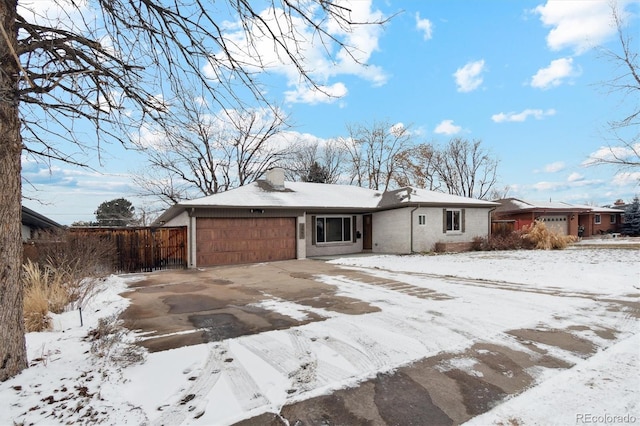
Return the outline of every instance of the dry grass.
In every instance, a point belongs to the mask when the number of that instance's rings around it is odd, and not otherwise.
[[[40,268],[38,264],[28,261],[23,266],[23,273],[22,278],[24,289],[24,304],[23,311],[24,313],[26,332],[41,331],[49,329],[51,324],[48,315],[49,312],[61,312],[66,304],[66,290],[64,280],[52,270]]]
[[[62,313],[65,309],[81,306],[87,298],[93,294],[97,278],[108,275],[110,271],[109,265],[113,262],[114,247],[97,238],[86,237],[78,238],[71,236],[68,232],[62,231],[46,235],[38,243],[37,257],[33,262],[30,258],[23,264],[22,279],[25,291],[24,300],[24,313],[26,330],[29,332],[49,329],[51,325],[48,313]]]
[[[539,249],[543,250],[564,249],[570,244],[576,241],[576,236],[564,235],[552,231],[547,228],[544,222],[540,221],[536,221],[531,226],[525,227],[521,231],[501,232],[497,232],[489,238],[476,237],[473,241],[472,250],[481,251],[506,250],[518,250]]]
[[[62,268],[54,268],[49,262],[43,266],[28,260],[23,264],[22,281],[24,288],[24,304],[23,309],[26,331],[30,332],[48,330],[51,325],[48,313],[63,313],[65,309],[91,292],[95,280],[79,280],[74,277],[72,271]]]
[[[523,238],[530,242],[534,247],[536,249],[548,250],[557,249],[563,249],[576,240],[575,236],[563,235],[550,231],[542,221],[535,221],[532,225],[523,229],[522,234]]]

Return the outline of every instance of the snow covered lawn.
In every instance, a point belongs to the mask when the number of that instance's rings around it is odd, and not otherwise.
[[[267,412],[284,413],[284,409],[339,390],[354,389],[381,373],[391,373],[426,359],[439,359],[433,370],[443,374],[455,370],[476,378],[489,378],[478,360],[489,351],[478,347],[504,347],[542,361],[522,371],[533,382],[476,417],[461,414],[444,402],[438,408],[454,422],[470,419],[469,424],[603,424],[640,422],[640,331],[639,326],[640,254],[636,249],[572,248],[561,251],[480,252],[426,256],[378,256],[343,258],[331,262],[343,268],[344,274],[320,275],[315,279],[338,288],[340,294],[374,305],[380,311],[361,315],[347,315],[266,296],[261,306],[298,319],[310,312],[327,318],[301,326],[148,354],[144,362],[128,366],[122,360],[127,341],[135,340],[134,332],[122,336],[122,341],[102,350],[99,358],[91,353],[92,342],[85,338],[98,321],[123,310],[129,301],[117,295],[137,276],[113,276],[101,284],[103,289],[83,309],[83,328],[77,310],[54,317],[55,331],[26,336],[31,367],[15,378],[0,384],[0,424],[55,424],[103,422],[109,424],[229,424]],[[567,368],[548,367],[542,359],[553,359]],[[516,372],[504,371],[506,378]]]

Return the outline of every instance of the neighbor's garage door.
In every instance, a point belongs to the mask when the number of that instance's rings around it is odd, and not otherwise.
[[[197,218],[196,230],[197,266],[208,266],[294,259],[296,258],[296,237],[295,218]]]
[[[558,233],[562,235],[568,235],[568,225],[567,216],[558,215],[554,216],[548,215],[546,216],[541,216],[540,218],[545,224],[547,229],[553,232]]]

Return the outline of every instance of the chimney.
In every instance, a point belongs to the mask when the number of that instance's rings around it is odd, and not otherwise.
[[[274,168],[268,170],[265,174],[265,178],[268,183],[275,189],[285,189],[284,182],[284,170],[281,168]]]

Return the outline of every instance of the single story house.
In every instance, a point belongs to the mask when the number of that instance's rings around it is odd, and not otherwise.
[[[62,225],[22,205],[21,214],[21,233],[23,242],[26,242],[30,240],[37,239],[43,231],[49,231],[62,228]]]
[[[432,251],[437,243],[442,250],[462,250],[470,247],[474,237],[488,237],[490,230],[490,213],[496,203],[409,187],[384,192],[354,186],[316,183],[285,182],[283,169],[272,169],[265,174],[265,179],[229,191],[179,203],[166,210],[154,223],[163,226],[186,226],[188,230],[188,265],[192,267],[247,263],[366,252],[381,253],[406,253]]]
[[[588,237],[611,233],[619,232],[622,221],[622,211],[614,208],[583,205],[577,205],[561,202],[534,202],[513,198],[496,200],[499,205],[493,212],[492,221],[497,222],[512,222],[515,230],[521,230],[524,226],[529,226],[536,220],[543,221],[548,228],[561,234],[578,236],[579,227],[583,227],[583,237]]]

